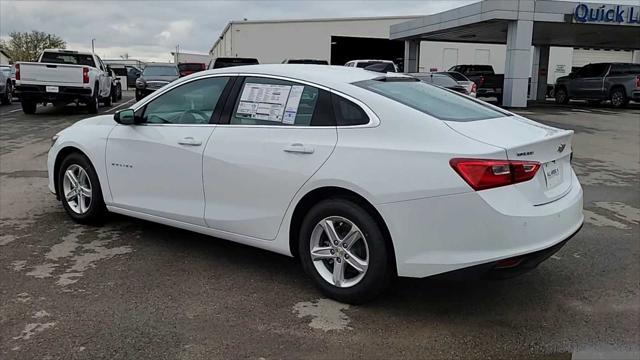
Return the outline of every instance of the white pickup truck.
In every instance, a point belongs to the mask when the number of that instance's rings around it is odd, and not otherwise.
[[[16,73],[16,80],[15,93],[20,99],[24,113],[29,114],[35,113],[37,104],[41,103],[45,104],[50,102],[57,106],[73,102],[87,104],[89,113],[94,114],[98,112],[98,108],[101,101],[107,106],[111,106],[111,76],[108,68],[97,55],[91,53],[56,49],[44,50],[37,62],[19,62],[15,65]]]

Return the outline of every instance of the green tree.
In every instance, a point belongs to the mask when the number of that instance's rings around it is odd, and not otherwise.
[[[34,30],[30,32],[11,32],[9,35],[9,40],[0,42],[0,46],[8,52],[14,62],[21,61],[36,61],[41,52],[45,49],[50,49],[54,48],[59,49],[63,49],[66,47],[66,43],[63,39],[56,35]]]

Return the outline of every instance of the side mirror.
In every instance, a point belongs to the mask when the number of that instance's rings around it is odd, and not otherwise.
[[[133,109],[124,109],[117,111],[114,115],[114,120],[118,123],[124,125],[133,125],[137,123],[135,113]]]

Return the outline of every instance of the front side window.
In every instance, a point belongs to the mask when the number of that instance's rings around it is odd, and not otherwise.
[[[146,123],[155,124],[208,124],[215,108],[229,79],[228,77],[214,77],[194,81],[181,85],[161,95],[147,104],[144,113],[143,118]]]
[[[289,81],[277,79],[253,77],[247,77],[242,86],[230,119],[230,124],[245,125],[305,126],[313,125],[312,121],[318,122],[319,118],[324,116],[322,111],[316,111],[319,107],[319,100],[323,91],[314,87]]]
[[[509,113],[499,111],[481,103],[460,95],[454,92],[411,79],[403,79],[392,81],[369,80],[353,83],[356,85],[415,109],[422,112],[442,120],[464,122],[509,116]]]

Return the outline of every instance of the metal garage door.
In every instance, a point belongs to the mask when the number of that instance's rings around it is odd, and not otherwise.
[[[575,67],[581,67],[589,63],[608,62],[632,62],[633,56],[633,51],[615,50],[605,50],[583,49],[574,49],[573,53],[572,66]]]

